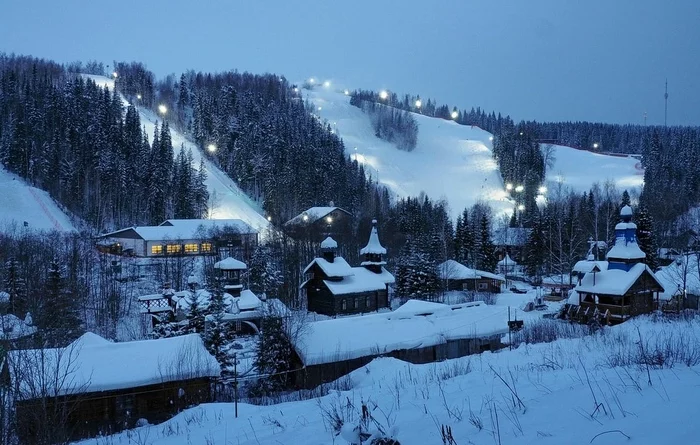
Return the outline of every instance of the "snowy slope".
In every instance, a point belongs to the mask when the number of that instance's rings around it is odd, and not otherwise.
[[[270,224],[263,215],[259,206],[252,200],[223,172],[204,156],[207,173],[206,185],[210,196],[210,202],[215,193],[216,198],[213,210],[209,217],[213,219],[240,219],[257,229],[262,235]],[[171,136],[175,155],[182,147],[186,151],[191,149],[193,154],[193,166],[199,169],[200,161],[203,157],[201,150],[181,133],[171,126]],[[162,124],[162,119],[147,109],[139,108],[140,119],[151,141],[153,140],[154,129],[156,121]],[[99,85],[114,89],[114,80],[106,77],[91,75],[84,75],[93,80]]]
[[[590,190],[594,183],[598,183],[602,186],[606,181],[611,180],[620,190],[637,188],[641,189],[644,171],[639,160],[631,157],[622,157],[600,154],[565,146],[553,145],[554,165],[547,169],[546,177],[550,190],[559,183],[579,193]]]
[[[351,389],[310,400],[266,406],[239,405],[236,419],[232,403],[207,404],[187,410],[162,425],[142,427],[129,432],[84,442],[91,444],[127,445],[133,443],[180,445],[199,443],[250,445],[285,444],[348,444],[349,433],[335,438],[323,422],[323,412],[336,410],[348,423],[357,425],[361,403],[366,403],[377,422],[404,444],[440,444],[440,426],[450,426],[457,444],[581,444],[608,445],[624,443],[643,445],[697,443],[700,430],[696,410],[700,368],[698,359],[700,328],[700,319],[655,322],[649,317],[641,317],[593,336],[538,344],[424,365],[414,365],[388,358],[378,359],[350,374]],[[646,353],[670,359],[669,346],[677,353],[676,360],[667,360],[663,368],[640,366],[640,336]]]
[[[413,114],[419,126],[417,148],[411,152],[400,151],[393,144],[376,137],[366,114],[356,107],[350,105],[348,96],[331,88],[320,86],[310,91],[304,90],[307,97],[314,105],[320,118],[327,120],[344,141],[347,154],[363,163],[368,174],[390,188],[398,197],[417,196],[423,191],[433,199],[447,198],[453,217],[461,213],[463,209],[479,201],[489,203],[497,213],[512,211],[513,205],[506,200],[507,195],[490,148],[489,133],[478,128],[460,125],[450,121]]]
[[[63,213],[47,192],[29,185],[17,176],[9,172],[0,165],[0,230],[11,229],[13,225],[23,228],[23,222],[28,222],[29,229],[68,231],[74,231],[75,229],[67,215]]]

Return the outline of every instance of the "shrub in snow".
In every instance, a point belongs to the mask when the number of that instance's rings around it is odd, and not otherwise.
[[[143,418],[141,418],[137,420],[135,424],[135,427],[142,427],[150,425],[147,419]]]
[[[579,338],[594,333],[597,329],[592,326],[570,323],[564,321],[553,319],[539,319],[528,321],[521,330],[517,331],[513,336],[513,346],[517,346],[523,343],[528,344],[548,342],[564,338]]]
[[[339,394],[329,405],[323,405],[319,399],[319,404],[324,421],[334,436],[339,436],[352,445],[360,445],[364,444],[375,445],[401,445],[396,438],[398,430],[390,425],[393,421],[392,417],[387,415],[373,402],[361,402],[359,410],[347,396],[344,401]],[[381,413],[385,420],[382,422],[375,417],[375,413]]]

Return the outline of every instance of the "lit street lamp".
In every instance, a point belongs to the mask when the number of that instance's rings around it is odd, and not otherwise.
[[[489,141],[493,141],[494,139],[493,135],[492,137],[491,135],[489,138]]]
[[[326,222],[329,224],[331,224],[333,220],[333,219],[330,215],[326,217]]]
[[[459,114],[456,108],[456,106],[451,113],[451,118],[453,119],[457,119]]]
[[[380,99],[385,100],[387,99],[389,94],[388,93],[386,90],[381,90],[379,94]]]
[[[138,100],[141,100],[142,99],[142,95],[141,94],[137,94],[137,96],[136,96]]]
[[[506,186],[506,190],[511,191],[513,188],[513,184],[509,183],[507,183]]]
[[[344,93],[346,96],[350,95],[350,93],[348,89],[346,89],[345,88]]]
[[[518,210],[522,212],[523,210],[524,212],[525,208],[524,204],[520,204],[519,206],[518,204]]]
[[[313,85],[315,83],[315,79],[312,77],[310,78],[309,79],[309,83]]]
[[[118,76],[118,74],[115,70],[112,74],[112,76],[116,79]]]
[[[329,86],[330,88],[331,82],[329,81],[325,81],[324,83],[324,87],[328,88]]]
[[[545,194],[547,192],[547,188],[544,186],[540,186],[538,190],[540,194]]]
[[[267,217],[268,222],[271,222],[272,220],[272,218],[269,214]]]
[[[207,147],[208,151],[211,153],[212,153],[216,152],[217,148],[215,144],[209,144]]]
[[[524,190],[524,186],[520,185],[519,185],[515,187],[515,191],[518,192],[523,192]]]
[[[168,110],[166,106],[162,104],[161,103],[158,107],[158,111],[163,115],[165,115],[166,114]]]
[[[420,109],[422,105],[422,101],[419,99],[418,98],[415,102],[415,107],[419,109]]]
[[[598,144],[597,142],[593,144],[593,148],[596,149],[600,148],[599,147],[599,142]]]

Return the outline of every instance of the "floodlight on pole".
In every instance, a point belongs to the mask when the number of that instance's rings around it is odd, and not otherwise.
[[[208,151],[211,153],[212,153],[216,152],[217,148],[217,146],[216,145],[212,143],[207,146]]]
[[[116,78],[118,77],[118,74],[115,70],[112,74],[113,77]]]
[[[419,99],[418,98],[415,102],[415,107],[417,108],[421,108],[422,104],[422,101]]]
[[[348,89],[345,89],[344,92],[345,95],[348,96],[350,95],[350,93]]]
[[[489,141],[493,141],[494,139],[493,135],[492,137],[491,135],[489,138]]]
[[[451,113],[451,118],[453,119],[457,119],[459,114],[456,108],[455,107]]]
[[[325,81],[324,83],[324,87],[328,88],[329,87],[331,86],[331,82],[329,81]]]
[[[506,190],[511,191],[513,188],[513,184],[509,183],[507,183],[506,186]]]
[[[595,149],[598,149],[599,147],[599,143],[595,142],[593,145],[594,150]]]
[[[136,96],[138,100],[141,100],[142,99],[142,95],[141,94],[137,94],[137,96]]]
[[[547,187],[545,186],[540,186],[538,190],[540,194],[545,194],[547,191]]]
[[[326,217],[326,221],[329,225],[330,224],[333,222],[333,219],[330,215]]]
[[[525,210],[525,206],[523,204],[519,204],[521,205],[518,205],[518,209],[519,211],[523,211]]]
[[[515,191],[518,192],[522,192],[524,191],[524,187],[523,185],[519,185],[515,187]]]
[[[272,220],[272,218],[269,214],[267,217],[268,222],[271,222]]]
[[[159,114],[160,113],[164,115],[166,114],[168,110],[166,106],[164,104],[160,104],[158,107]]]
[[[385,90],[381,90],[379,94],[380,99],[385,100],[387,99],[389,95],[387,91]]]
[[[312,77],[310,78],[308,79],[310,80],[308,80],[310,84],[314,84],[315,83],[315,79]]]

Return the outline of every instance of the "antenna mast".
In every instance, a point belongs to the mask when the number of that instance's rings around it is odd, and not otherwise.
[[[665,102],[665,109],[664,122],[664,126],[667,126],[667,111],[668,91],[668,83],[666,78],[665,87],[665,96],[664,94]]]

